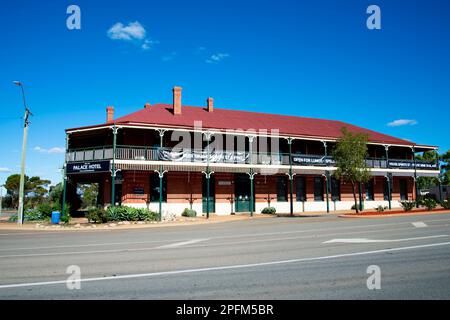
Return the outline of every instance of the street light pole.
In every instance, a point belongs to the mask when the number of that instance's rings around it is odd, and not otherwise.
[[[25,168],[26,148],[28,132],[28,128],[29,124],[28,117],[32,114],[28,108],[26,102],[23,84],[19,81],[13,81],[13,83],[21,88],[24,107],[25,109],[24,119],[23,142],[22,147],[21,170],[20,178],[19,195],[18,220],[18,224],[21,225],[23,224],[24,214],[24,188]]]

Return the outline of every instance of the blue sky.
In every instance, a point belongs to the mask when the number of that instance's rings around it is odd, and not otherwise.
[[[448,1],[403,0],[375,1],[348,0],[336,1],[311,0],[307,1],[176,1],[32,1],[2,1],[0,13],[0,27],[2,31],[0,58],[0,185],[10,173],[19,172],[22,137],[22,104],[19,88],[12,84],[12,80],[21,80],[25,85],[28,103],[34,115],[31,119],[27,157],[27,175],[39,175],[56,183],[61,179],[60,169],[63,161],[64,128],[105,122],[105,106],[115,105],[117,117],[143,107],[145,102],[171,102],[171,88],[175,85],[183,86],[183,104],[204,105],[207,96],[213,96],[218,107],[306,116],[341,120],[423,144],[439,145],[442,151],[450,148],[448,125],[450,118],[450,5]],[[366,26],[366,9],[371,3],[381,7],[381,30],[368,30]],[[81,8],[81,30],[69,30],[66,26],[66,9],[73,3]],[[387,125],[397,120],[411,120],[396,122],[397,126]]]

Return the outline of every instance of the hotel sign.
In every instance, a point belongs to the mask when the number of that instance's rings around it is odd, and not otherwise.
[[[304,155],[300,155],[302,156],[292,156],[292,162],[293,164],[304,165],[322,165],[324,166],[329,165],[333,165],[336,163],[335,160],[330,157],[316,157]]]
[[[107,161],[86,162],[84,163],[68,163],[66,169],[67,174],[85,173],[104,172],[109,172],[110,170],[110,162],[109,160]]]
[[[414,162],[412,161],[391,160],[390,160],[388,162],[388,167],[392,168],[413,169],[414,169]],[[437,164],[438,163],[432,162],[434,163],[424,162],[416,162],[416,169],[438,169]]]

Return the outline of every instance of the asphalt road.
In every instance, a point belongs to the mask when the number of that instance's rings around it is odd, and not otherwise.
[[[299,218],[270,218],[202,225],[126,230],[104,230],[71,232],[47,231],[0,231],[0,299],[450,299],[450,214],[434,214],[426,216],[395,217],[378,219],[346,219],[334,217]],[[68,289],[66,281],[70,275],[66,271],[70,265],[79,266],[81,274],[80,289]],[[367,286],[368,266],[378,266],[381,274],[380,289],[369,290]]]

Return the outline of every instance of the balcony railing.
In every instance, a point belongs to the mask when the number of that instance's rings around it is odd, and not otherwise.
[[[189,162],[206,163],[209,159],[209,163],[249,164],[270,165],[290,165],[289,153],[264,153],[256,152],[240,151],[223,151],[211,150],[208,160],[208,152],[205,150],[185,149],[133,146],[116,146],[116,159],[125,160],[161,161],[182,162]],[[107,160],[113,158],[113,149],[111,145],[103,147],[69,150],[66,155],[67,162],[78,162],[100,160]],[[336,161],[330,156],[292,154],[291,161],[292,165],[307,166],[334,166]],[[367,158],[366,162],[369,168],[378,168],[415,169],[413,160],[394,159],[385,160],[387,159]],[[436,162],[432,162],[416,161],[416,169],[431,170],[438,170],[438,166]]]

